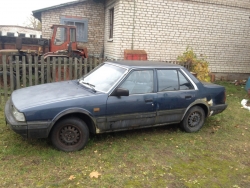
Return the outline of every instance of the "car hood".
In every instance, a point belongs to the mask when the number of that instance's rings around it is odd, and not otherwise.
[[[34,86],[29,87],[17,90],[12,93],[12,102],[16,108],[20,111],[33,107],[62,101],[85,97],[90,96],[95,94],[91,92],[90,93],[89,89],[85,89],[82,85],[79,85],[77,81],[65,81],[61,82],[58,82],[40,85]]]

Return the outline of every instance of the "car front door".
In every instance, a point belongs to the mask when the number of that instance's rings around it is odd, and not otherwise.
[[[187,108],[191,103],[195,101],[197,91],[194,86],[184,74],[178,69],[157,69],[157,79],[158,83],[157,92],[157,115],[156,122],[157,124],[166,123],[176,123],[180,122]]]
[[[107,122],[111,130],[131,129],[139,127],[147,126],[155,124],[156,111],[155,102],[157,98],[157,94],[154,91],[154,70],[135,70],[130,72],[130,73],[124,80],[117,88],[121,88],[125,89],[129,91],[129,96],[115,96],[109,95],[107,102]]]

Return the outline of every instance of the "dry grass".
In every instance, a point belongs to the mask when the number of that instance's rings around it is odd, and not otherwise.
[[[228,98],[227,96],[228,109],[223,113],[213,117],[208,118],[204,127],[197,133],[190,134],[180,131],[176,125],[107,134],[93,136],[84,150],[73,153],[66,153],[55,150],[49,142],[45,139],[35,140],[24,140],[12,131],[6,126],[2,109],[0,117],[0,187],[167,187],[171,188],[188,187],[249,187],[250,183],[250,129],[249,112],[240,106],[240,101],[248,96],[243,88],[225,83],[219,83],[226,86]],[[98,171],[101,175],[97,178],[90,178],[89,176],[92,171]]]

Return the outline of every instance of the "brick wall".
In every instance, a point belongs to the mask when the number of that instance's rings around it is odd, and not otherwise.
[[[105,56],[109,58],[110,59],[118,59],[123,59],[123,57],[120,57],[121,47],[121,38],[123,38],[118,35],[122,34],[120,32],[121,28],[120,18],[122,15],[122,9],[120,9],[119,5],[119,1],[115,0],[106,0],[105,7],[105,31],[104,42]],[[114,8],[114,27],[113,40],[110,40],[109,37],[109,10],[112,8]]]
[[[88,42],[82,43],[80,43],[85,45],[88,49],[88,51],[89,55],[93,55],[98,56],[103,53],[104,43],[104,4],[102,3],[96,3],[91,0],[87,1],[81,2],[80,3],[67,6],[55,9],[42,12],[42,18],[41,16],[42,24],[42,29],[43,37],[46,38],[50,38],[52,33],[50,27],[54,24],[60,24],[60,16],[88,18]]]
[[[191,46],[198,55],[206,55],[207,59],[210,63],[210,68],[212,72],[250,73],[250,2],[246,0],[240,0],[236,1],[230,0],[159,0],[155,1],[141,0],[116,0],[118,1],[107,0],[105,8],[105,36],[104,40],[105,46],[105,56],[117,59],[123,59],[123,55],[124,49],[144,49],[148,54],[148,59],[165,61],[170,60],[175,60],[177,56],[183,53],[187,46]],[[114,34],[113,41],[108,41],[108,30],[109,16],[108,12],[111,7],[115,7]]]

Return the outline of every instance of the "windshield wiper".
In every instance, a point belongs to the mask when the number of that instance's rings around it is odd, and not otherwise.
[[[80,80],[79,83],[88,85],[89,86],[90,86],[93,91],[96,92],[95,88],[94,87],[96,86],[87,82],[85,82],[82,80]]]

